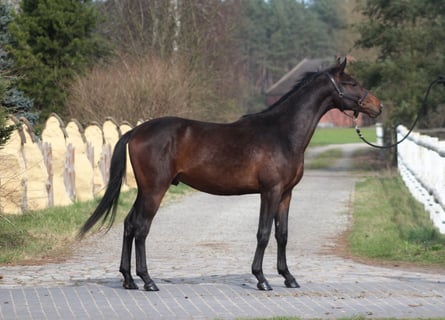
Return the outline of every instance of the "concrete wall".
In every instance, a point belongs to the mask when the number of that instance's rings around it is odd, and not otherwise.
[[[0,212],[11,213],[20,213],[55,206],[63,206],[74,202],[92,199],[96,196],[102,195],[109,178],[109,167],[111,154],[115,144],[121,135],[132,128],[128,123],[118,124],[109,117],[103,124],[93,123],[84,128],[74,119],[65,124],[56,114],[52,114],[47,120],[40,140],[34,133],[32,128],[25,119],[10,118],[10,123],[21,124],[20,128],[14,131],[10,139],[4,147],[0,149]],[[136,187],[135,180],[129,162],[127,168],[127,176],[123,189]]]

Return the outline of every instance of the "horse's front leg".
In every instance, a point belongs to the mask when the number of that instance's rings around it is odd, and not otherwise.
[[[286,253],[286,249],[288,237],[288,219],[289,207],[292,193],[290,192],[285,194],[284,194],[280,204],[278,212],[275,218],[275,237],[277,241],[277,265],[278,273],[285,278],[284,284],[289,288],[299,288],[300,286],[290,272],[287,265]]]
[[[257,245],[255,254],[254,259],[252,265],[252,272],[258,280],[257,288],[260,290],[266,290],[264,291],[272,290],[272,288],[269,284],[264,275],[262,266],[263,264],[264,253],[269,241],[272,227],[273,219],[275,213],[278,208],[278,202],[279,196],[271,192],[267,193],[261,193],[261,206],[260,211],[259,224],[257,234]]]

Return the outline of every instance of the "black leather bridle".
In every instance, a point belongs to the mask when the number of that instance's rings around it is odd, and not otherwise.
[[[335,80],[331,74],[327,73],[327,76],[330,81],[333,85],[340,98],[350,100],[357,103],[358,107],[355,109],[353,109],[355,119],[357,117],[358,117],[360,110],[361,112],[360,107],[364,107],[363,106],[364,101],[368,95],[368,91],[366,90],[365,89],[365,93],[362,97],[358,98],[348,94],[345,94],[338,85]],[[343,113],[344,111],[345,110],[341,104],[340,109]]]
[[[362,134],[358,126],[357,122],[357,118],[360,112],[359,108],[353,110],[354,114],[352,118],[354,122],[356,132],[360,139],[367,144],[371,146],[376,148],[383,149],[391,148],[396,146],[402,142],[407,139],[407,138],[413,130],[416,125],[419,118],[421,114],[426,114],[427,102],[430,92],[431,88],[436,84],[441,84],[445,85],[445,75],[440,75],[430,83],[427,89],[423,100],[416,117],[412,125],[404,137],[394,143],[387,145],[380,146],[372,143],[366,140]],[[332,76],[333,75],[327,74],[328,77],[331,82],[336,90],[340,98],[345,99],[351,100],[357,102],[358,106],[361,107],[368,94],[367,89],[364,96],[358,99],[352,96],[344,94],[339,87]],[[344,112],[344,108],[340,110]]]

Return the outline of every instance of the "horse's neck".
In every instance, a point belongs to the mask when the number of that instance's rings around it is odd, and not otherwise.
[[[296,152],[304,151],[308,145],[321,117],[331,108],[331,92],[330,88],[325,88],[312,93],[311,90],[304,91],[298,96],[292,97],[287,104],[288,111],[287,119],[283,119],[283,121],[289,121],[290,123],[289,137]]]

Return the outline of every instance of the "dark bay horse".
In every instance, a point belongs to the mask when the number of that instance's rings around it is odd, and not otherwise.
[[[351,110],[357,115],[362,112],[374,118],[381,113],[382,106],[379,100],[345,72],[346,60],[342,63],[323,71],[308,74],[290,91],[271,107],[259,113],[247,115],[232,123],[224,124],[202,122],[173,117],[155,119],[141,124],[123,135],[116,144],[111,160],[110,179],[104,195],[94,212],[79,232],[82,236],[99,221],[113,223],[121,187],[126,170],[126,149],[127,143],[138,190],[136,200],[125,220],[120,270],[124,278],[123,286],[128,289],[138,289],[132,277],[130,263],[133,239],[135,243],[136,273],[144,282],[144,290],[157,292],[158,288],[150,277],[147,269],[145,243],[152,221],[169,186],[181,182],[205,192],[218,195],[235,195],[259,193],[261,200],[257,238],[257,246],[252,265],[252,272],[258,280],[259,290],[271,290],[262,270],[264,252],[269,240],[273,223],[275,224],[275,235],[277,243],[277,270],[285,279],[286,287],[297,288],[298,284],[288,269],[286,258],[286,249],[288,229],[288,213],[293,187],[302,179],[304,163],[304,152],[321,117],[330,109]]]

